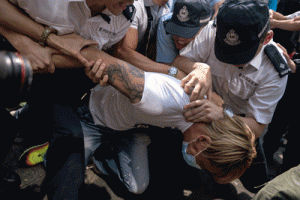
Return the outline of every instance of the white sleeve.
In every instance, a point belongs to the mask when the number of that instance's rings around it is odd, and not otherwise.
[[[130,27],[135,29],[139,29],[139,25],[142,20],[143,14],[143,2],[140,0],[136,1],[134,1],[133,5],[134,5],[136,12],[135,10],[135,15],[132,22]]]
[[[251,96],[248,101],[248,111],[246,115],[246,117],[253,117],[255,118],[257,122],[264,124],[268,124],[271,122],[274,112],[279,100],[281,99],[284,93],[286,87],[288,76],[281,78],[279,76],[276,72],[272,77],[268,78],[268,80],[265,80],[265,83],[261,83],[262,87],[258,87],[255,91],[254,95]]]
[[[287,18],[288,19],[292,19],[296,17],[299,17],[300,15],[300,11],[298,11],[294,13],[286,16]]]

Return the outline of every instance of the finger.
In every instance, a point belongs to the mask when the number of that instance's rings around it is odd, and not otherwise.
[[[95,61],[90,61],[87,65],[86,67],[85,65],[85,73],[88,74],[95,63]]]
[[[196,78],[191,78],[184,86],[184,91],[188,94],[190,95],[191,94],[193,90],[193,86],[195,86]]]
[[[105,63],[101,63],[101,64],[95,75],[94,82],[96,83],[100,83],[103,72],[106,66]]]
[[[181,80],[181,87],[184,88],[186,83],[190,80],[190,75],[189,75],[185,77]]]
[[[96,75],[96,74],[98,71],[102,63],[102,60],[100,59],[96,61],[91,70],[92,74]]]
[[[193,108],[198,107],[202,105],[203,105],[204,101],[205,100],[198,100],[191,102],[184,106],[183,109],[185,110],[189,110]]]
[[[201,90],[201,86],[198,82],[198,84],[196,84],[194,88],[190,97],[190,100],[191,102],[196,100],[199,99],[203,99],[203,95],[201,98],[200,93],[201,95],[200,90],[201,92],[200,88]]]
[[[74,56],[84,67],[88,67],[90,62],[85,58],[84,58],[79,52],[74,55]]]
[[[55,67],[53,62],[51,62],[49,67],[47,68],[49,73],[54,73],[55,71]]]
[[[202,110],[195,114],[185,118],[186,121],[191,122],[201,122],[205,121],[206,115],[204,111],[205,110]]]
[[[54,48],[50,47],[49,48],[48,46],[44,48],[48,48],[49,52],[49,53],[53,55],[54,54],[61,54],[61,52]]]
[[[212,89],[211,86],[208,90],[206,96],[207,94],[207,99],[210,100],[211,100],[212,96]]]
[[[103,77],[104,78],[100,80],[100,85],[103,86],[107,86],[108,85],[107,81],[108,83],[108,75],[106,75]]]

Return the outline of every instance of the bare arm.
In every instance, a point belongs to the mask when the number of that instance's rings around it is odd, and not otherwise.
[[[300,30],[300,20],[291,19],[289,20],[276,20],[274,19],[270,21],[270,26],[272,29],[277,28],[289,31],[296,31]]]
[[[37,23],[32,19],[26,15],[16,7],[7,0],[0,0],[0,25],[7,28],[11,29],[19,33],[26,35],[35,40],[39,39],[43,32],[44,28],[43,26]]]
[[[262,134],[267,125],[265,124],[258,123],[254,118],[252,118],[242,117],[243,120],[248,126],[255,135],[255,137],[256,139],[260,137]]]
[[[44,26],[38,23],[29,17],[25,14],[18,8],[6,0],[0,0],[0,25],[16,32],[27,36],[35,41],[39,40],[44,30]],[[55,34],[51,33],[47,40],[47,44],[51,47],[56,49],[62,53],[68,55],[77,59],[82,63],[82,65],[88,66],[89,64],[85,58],[80,54],[80,49],[86,46],[91,45],[96,45],[97,42],[90,40],[84,40],[81,36],[74,34],[70,34],[63,36],[59,36]]]
[[[102,51],[101,51],[94,47],[88,47],[80,51],[82,54],[89,61],[96,61],[100,59],[105,63],[105,68],[103,71],[103,75],[108,75],[108,83],[130,99],[131,103],[137,103],[141,100],[143,92],[144,86],[144,71],[135,67],[132,65],[121,60],[111,56]],[[53,55],[53,61],[55,66],[62,67],[66,67],[70,66],[77,67],[81,67],[80,63],[76,60],[66,56],[58,55]],[[90,70],[89,68],[88,71],[92,74],[88,77],[92,77],[98,72],[98,68]],[[100,79],[103,76],[97,77]]]
[[[118,48],[118,52],[117,57],[141,69],[145,71],[148,71],[161,73],[168,74],[168,70],[170,67],[169,65],[156,62],[150,59],[136,51],[132,49],[125,44],[120,44],[122,45]],[[186,75],[187,74],[182,71],[180,69],[175,77],[179,79],[181,79],[185,77]]]

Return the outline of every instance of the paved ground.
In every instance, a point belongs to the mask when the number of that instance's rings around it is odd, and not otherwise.
[[[45,177],[45,173],[44,166],[41,164],[31,167],[24,166],[20,165],[17,161],[19,156],[23,151],[22,140],[21,138],[16,138],[15,143],[12,149],[5,162],[5,166],[15,170],[19,174],[21,178],[21,191],[19,191],[19,195],[20,199],[27,198],[31,200],[47,200],[47,197],[43,194],[41,190],[41,186]],[[86,191],[88,195],[87,200],[123,200],[115,195],[113,191],[109,188],[105,181],[98,177],[91,169],[87,169],[85,182],[86,186]],[[246,200],[251,199],[254,195],[245,189],[239,180],[237,180],[231,183],[235,189],[238,197],[237,199]],[[184,191],[185,196],[191,195],[191,191]],[[8,197],[10,200],[15,198]]]

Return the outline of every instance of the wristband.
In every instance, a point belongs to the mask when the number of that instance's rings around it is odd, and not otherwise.
[[[51,33],[56,33],[56,30],[54,28],[47,26],[45,26],[45,28],[39,40],[39,44],[43,46],[46,46],[47,42],[47,39]]]

